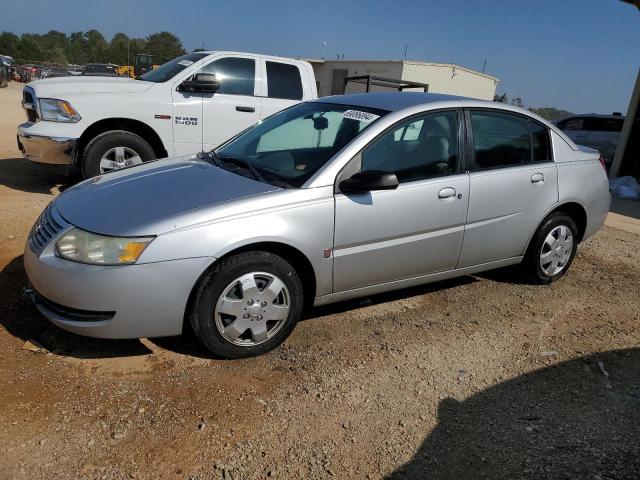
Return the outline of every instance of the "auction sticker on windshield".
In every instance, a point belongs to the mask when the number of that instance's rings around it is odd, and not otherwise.
[[[371,122],[379,118],[379,115],[367,112],[355,110],[348,110],[343,113],[343,118],[361,121],[362,122]]]

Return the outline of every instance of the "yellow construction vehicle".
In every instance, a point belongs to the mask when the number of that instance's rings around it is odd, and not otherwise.
[[[148,72],[149,71],[158,67],[158,65],[153,63],[153,56],[148,54],[135,54],[134,66],[128,65],[121,66],[117,68],[117,73],[120,75],[126,75],[132,78],[136,78]]]

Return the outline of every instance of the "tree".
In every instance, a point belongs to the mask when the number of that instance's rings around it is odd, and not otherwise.
[[[103,62],[106,58],[109,46],[104,37],[99,31],[93,29],[86,32],[84,36],[87,42],[89,62]]]
[[[78,64],[83,64],[87,63],[89,58],[88,43],[83,32],[72,32],[69,37],[68,58],[71,63]]]
[[[109,62],[121,65],[129,65],[131,55],[130,48],[130,39],[125,33],[116,33],[111,40],[109,47],[108,58]]]
[[[171,59],[186,53],[179,38],[170,32],[162,31],[164,32],[155,33],[147,37],[146,52],[154,56],[154,63],[163,63]]]
[[[8,55],[14,57],[18,56],[19,50],[20,38],[13,33],[3,31],[0,35],[0,55]]]

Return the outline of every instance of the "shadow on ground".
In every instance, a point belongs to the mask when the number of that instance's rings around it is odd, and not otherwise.
[[[55,188],[62,191],[80,181],[79,173],[74,170],[69,171],[69,167],[65,166],[37,164],[22,158],[6,158],[0,160],[0,184],[12,189],[30,193],[51,194]]]
[[[388,477],[392,479],[450,479],[455,480],[485,478],[498,479],[640,479],[640,348],[633,348],[588,356],[551,366],[497,385],[482,391],[461,402],[450,398],[441,401],[438,411],[438,424],[423,442],[413,459]]]

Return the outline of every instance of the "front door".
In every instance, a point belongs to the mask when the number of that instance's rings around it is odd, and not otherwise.
[[[470,176],[470,201],[459,268],[476,265],[523,255],[527,242],[545,213],[558,201],[557,172],[553,157],[548,129],[543,125],[520,115],[489,110],[476,109],[468,111],[472,128],[473,160]]]
[[[174,146],[177,153],[193,153],[214,148],[233,136],[259,121],[261,106],[259,97],[255,96],[257,64],[257,59],[239,56],[219,58],[202,67],[197,73],[215,74],[220,86],[219,90],[213,94],[174,91]]]
[[[335,194],[334,288],[337,292],[454,269],[459,256],[467,211],[469,181],[467,173],[460,173],[459,151],[459,111],[441,111],[411,118],[401,122],[372,142],[354,161],[361,162],[360,170],[381,170],[395,173],[400,183],[398,189],[353,195],[339,193]]]

